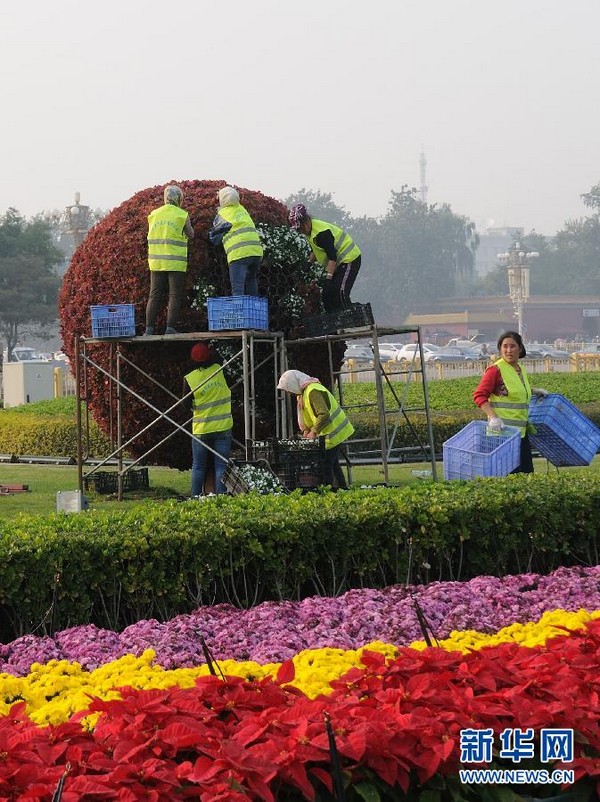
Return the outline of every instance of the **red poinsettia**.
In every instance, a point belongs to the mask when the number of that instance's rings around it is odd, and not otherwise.
[[[586,631],[558,638],[534,650],[507,644],[463,655],[433,648],[421,652],[402,648],[397,658],[387,663],[380,655],[364,653],[365,669],[354,669],[334,683],[332,694],[312,700],[284,684],[291,675],[289,665],[281,669],[278,681],[248,682],[238,678],[201,677],[194,688],[138,691],[123,688],[121,701],[99,701],[60,727],[37,728],[26,718],[22,702],[0,721],[0,800],[33,799],[50,802],[57,783],[64,777],[63,802],[99,799],[133,799],[273,800],[285,797],[311,800],[333,794],[330,747],[323,716],[330,720],[339,758],[347,783],[369,783],[373,777],[382,785],[406,791],[458,774],[460,729],[491,727],[497,735],[507,727],[539,730],[542,726],[575,729],[575,761],[564,768],[573,768],[577,779],[600,787],[600,622],[593,622]],[[92,733],[81,728],[80,719],[90,711],[101,714]]]

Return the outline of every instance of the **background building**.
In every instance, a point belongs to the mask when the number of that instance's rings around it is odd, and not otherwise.
[[[484,233],[479,235],[479,245],[475,254],[475,272],[478,277],[483,277],[497,268],[499,263],[498,258],[498,254],[508,251],[513,242],[523,236],[524,228],[516,227],[504,226],[506,227],[499,227],[487,228]]]
[[[408,326],[421,325],[424,338],[434,342],[456,336],[469,338],[475,335],[483,335],[486,340],[494,341],[499,334],[508,329],[516,329],[517,323],[513,306],[508,296],[492,296],[469,298],[452,298],[415,309],[403,323]],[[524,337],[526,341],[552,342],[558,338],[566,340],[591,340],[600,336],[600,296],[533,296],[523,306],[523,319]]]

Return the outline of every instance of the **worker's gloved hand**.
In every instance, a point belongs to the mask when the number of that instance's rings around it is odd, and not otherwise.
[[[537,396],[538,397],[544,398],[549,395],[549,393],[546,389],[534,387],[532,387],[531,390],[533,395]]]
[[[493,431],[498,432],[502,431],[504,428],[504,423],[502,419],[498,416],[494,416],[488,420],[488,428]]]

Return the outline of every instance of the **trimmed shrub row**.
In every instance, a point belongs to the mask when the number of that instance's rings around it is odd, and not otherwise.
[[[0,523],[0,637],[4,641],[33,630],[47,632],[89,622],[118,629],[142,618],[166,619],[201,605],[227,602],[243,607],[271,599],[296,599],[316,594],[335,595],[354,587],[381,587],[396,583],[467,579],[484,574],[500,575],[532,571],[546,573],[560,565],[597,564],[600,482],[585,472],[574,472],[551,476],[519,476],[463,482],[424,483],[405,489],[381,488],[334,493],[327,491],[305,495],[216,497],[208,500],[138,505],[127,510],[22,517]]]
[[[3,411],[0,415],[0,453],[8,454],[67,457],[75,457],[77,452],[77,439],[76,424],[73,416],[29,414],[19,412]],[[90,428],[89,455],[96,457],[105,456],[111,452],[107,438],[100,432],[96,424],[92,422]],[[84,441],[84,451],[87,446]]]

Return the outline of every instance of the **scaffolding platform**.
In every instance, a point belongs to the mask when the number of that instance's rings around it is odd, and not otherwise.
[[[346,468],[350,482],[352,466],[381,464],[384,481],[389,483],[389,465],[407,462],[406,454],[419,455],[431,464],[432,477],[436,479],[436,458],[425,371],[420,327],[380,327],[375,324],[362,327],[353,327],[337,333],[305,337],[286,341],[286,345],[311,344],[327,344],[329,349],[330,385],[337,394],[338,403],[352,419],[352,407],[345,404],[343,376],[367,371],[374,372],[375,385],[374,398],[360,407],[377,409],[379,424],[379,439],[377,448],[367,448],[368,444],[375,444],[376,440],[352,438],[346,442]],[[407,370],[395,372],[394,377],[401,377],[401,381],[392,382],[380,359],[379,350],[379,340],[383,337],[397,336],[411,336],[418,345],[419,360],[414,360]],[[359,340],[368,340],[373,353],[372,365],[367,368],[361,368],[334,370],[331,344],[342,341]],[[395,442],[400,422],[404,422],[412,433],[415,446],[401,448],[396,447]],[[409,384],[417,378],[421,391],[421,402],[417,405],[409,405],[406,398]],[[425,416],[427,440],[420,437],[409,417],[408,413],[419,413]],[[386,406],[384,391],[386,386],[389,390],[394,401],[391,407]]]
[[[118,472],[118,499],[122,498],[125,474],[140,463],[169,437],[162,440],[135,460],[125,460],[124,451],[148,426],[123,443],[121,419],[125,393],[130,393],[146,404],[157,416],[154,421],[165,420],[173,427],[172,435],[179,429],[192,439],[190,421],[183,427],[169,416],[173,409],[193,394],[178,399],[155,378],[150,376],[136,364],[134,355],[123,353],[123,346],[150,346],[207,341],[238,341],[240,347],[224,366],[237,362],[241,364],[241,378],[231,386],[243,385],[244,443],[235,443],[242,448],[250,441],[257,440],[255,370],[272,361],[275,416],[273,422],[274,437],[280,438],[293,437],[296,433],[296,416],[289,395],[276,389],[279,376],[288,368],[287,346],[327,344],[329,356],[329,383],[341,406],[352,417],[352,407],[345,403],[343,377],[350,373],[359,373],[366,368],[335,369],[331,345],[341,341],[368,340],[373,353],[372,365],[367,369],[375,374],[374,397],[360,408],[376,408],[379,421],[379,439],[351,439],[346,444],[346,469],[350,483],[353,466],[381,464],[384,481],[389,483],[389,465],[410,461],[407,456],[418,454],[431,464],[432,478],[436,479],[436,460],[420,331],[420,327],[381,327],[374,325],[354,327],[331,334],[317,335],[286,340],[283,333],[252,329],[210,331],[114,338],[80,337],[75,344],[75,368],[77,407],[77,459],[79,487],[83,492],[85,480],[105,465],[117,463]],[[103,460],[87,461],[83,453],[84,434],[81,390],[88,370],[100,370],[107,378],[110,391],[115,394],[117,436],[114,451]],[[379,339],[396,335],[409,335],[417,342],[420,359],[408,369],[394,374],[403,378],[392,382],[379,357]],[[121,380],[121,367],[123,363],[138,371],[173,398],[175,403],[166,410],[157,409],[149,398],[144,398]],[[87,349],[92,346],[103,345],[110,349],[110,371],[98,364]],[[420,374],[421,403],[409,407],[406,399],[407,389],[416,374]],[[398,427],[402,421],[414,435],[414,445],[398,448],[395,443]],[[423,441],[407,415],[415,412],[425,415],[427,438]],[[258,362],[254,346],[266,343],[271,346],[269,355]],[[390,409],[387,405],[384,391],[387,387],[394,401]],[[84,464],[92,467],[84,477]]]
[[[83,492],[86,481],[101,468],[116,461],[118,480],[117,496],[121,500],[125,483],[124,478],[128,472],[148,457],[150,453],[165,442],[165,438],[134,460],[124,459],[124,451],[139,435],[161,419],[172,425],[173,429],[170,436],[180,430],[192,440],[191,418],[184,427],[171,418],[174,408],[192,397],[192,390],[182,398],[177,397],[156,378],[146,373],[131,355],[123,352],[125,346],[153,347],[166,344],[224,341],[239,342],[239,348],[231,359],[227,360],[223,367],[236,362],[241,363],[241,379],[230,385],[232,389],[241,383],[243,389],[244,441],[256,438],[256,404],[255,371],[271,360],[273,364],[273,389],[275,409],[275,426],[280,429],[283,403],[276,390],[277,380],[284,368],[284,333],[264,330],[242,329],[112,338],[80,337],[75,341],[75,376],[77,408],[77,460],[79,489]],[[86,373],[90,370],[100,371],[108,380],[109,392],[114,393],[116,416],[115,424],[116,438],[114,449],[105,459],[87,462],[84,452],[84,438],[89,444],[89,419],[84,433],[82,386],[87,386]],[[125,393],[129,393],[148,406],[157,416],[151,424],[144,426],[124,443],[122,433],[122,415]],[[174,403],[166,410],[157,409],[148,397],[141,396],[121,379],[121,368],[124,363],[128,365],[174,399]],[[108,370],[101,366],[88,351],[88,346],[104,345],[110,349]],[[259,344],[271,345],[269,355],[258,362],[255,347]],[[84,474],[84,464],[91,464],[91,470]]]

